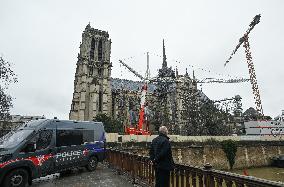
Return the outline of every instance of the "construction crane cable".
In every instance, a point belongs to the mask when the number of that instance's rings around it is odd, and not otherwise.
[[[251,80],[249,79],[244,78],[234,79],[221,79],[207,78],[202,80],[198,80],[195,82],[200,83],[235,83],[248,82]]]
[[[206,72],[212,73],[222,77],[229,77],[233,79],[242,79],[241,77],[233,76],[229,74],[221,74],[213,71],[207,68],[201,67],[197,67],[190,64],[188,64],[188,66],[196,70],[200,70]],[[153,52],[148,52],[150,54],[157,57],[163,58],[164,57],[160,55]],[[174,59],[172,59],[169,61],[175,62],[180,64],[183,63],[179,60],[172,58]],[[147,52],[145,52],[142,54],[147,54]],[[126,60],[121,59],[124,61]],[[246,82],[248,81],[243,81]]]
[[[131,67],[125,63],[121,60],[119,60],[119,63],[123,65],[125,67],[136,76],[142,80],[146,80],[146,79],[152,83],[162,82],[173,83],[177,81],[178,80],[173,80],[172,78],[166,77],[160,78],[162,77],[153,77],[151,78],[146,76],[146,78],[145,78]],[[227,79],[206,78],[202,80],[198,80],[195,82],[200,83],[236,83],[247,82],[251,80],[249,79],[243,78],[229,79],[225,80]]]
[[[144,77],[137,72],[132,68],[125,63],[121,60],[119,60],[119,64],[120,63],[124,66],[136,76],[142,80],[144,80]]]

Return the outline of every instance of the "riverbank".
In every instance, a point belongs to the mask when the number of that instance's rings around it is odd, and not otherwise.
[[[284,168],[270,167],[260,167],[258,168],[250,168],[246,170],[248,175],[251,176],[258,177],[256,178],[261,178],[274,181],[279,181],[284,183]],[[233,170],[229,172],[231,172],[239,174],[244,174],[244,170]]]

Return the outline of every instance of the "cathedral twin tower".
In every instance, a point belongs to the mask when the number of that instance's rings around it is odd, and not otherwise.
[[[69,114],[69,119],[74,120],[80,120],[89,121],[93,120],[96,115],[100,113],[110,114],[111,110],[111,89],[110,85],[111,75],[111,71],[112,65],[110,61],[111,45],[111,41],[107,32],[91,28],[90,24],[88,24],[85,29],[82,35],[82,41],[80,45],[80,52],[78,56],[76,71],[75,75],[73,96],[70,113]]]

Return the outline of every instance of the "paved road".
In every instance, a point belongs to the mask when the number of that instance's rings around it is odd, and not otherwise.
[[[88,172],[84,170],[78,170],[72,171],[72,173],[67,175],[61,176],[58,174],[50,175],[43,178],[37,179],[33,181],[33,183],[32,187],[87,187],[133,187],[134,185],[133,186],[129,180],[124,176],[117,175],[116,172],[111,169],[107,168],[105,165],[99,164],[97,169],[93,172]]]

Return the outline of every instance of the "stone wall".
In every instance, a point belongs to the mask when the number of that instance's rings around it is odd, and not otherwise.
[[[214,141],[234,140],[235,141],[284,141],[284,135],[276,136],[189,136],[173,135],[169,135],[170,141],[173,142],[205,142],[213,140]],[[107,133],[106,136],[107,142],[151,142],[158,135],[120,135],[117,133]]]
[[[202,166],[206,163],[210,163],[214,168],[219,169],[229,169],[229,165],[226,157],[224,152],[221,147],[220,142],[216,141],[198,142],[172,142],[172,150],[175,163],[179,163],[198,166]],[[271,165],[271,158],[280,154],[284,154],[284,141],[237,141],[238,146],[234,168],[245,168],[267,166]],[[148,156],[150,142],[122,142],[120,143],[108,143],[109,147],[113,147],[127,151],[129,151],[136,154]]]

